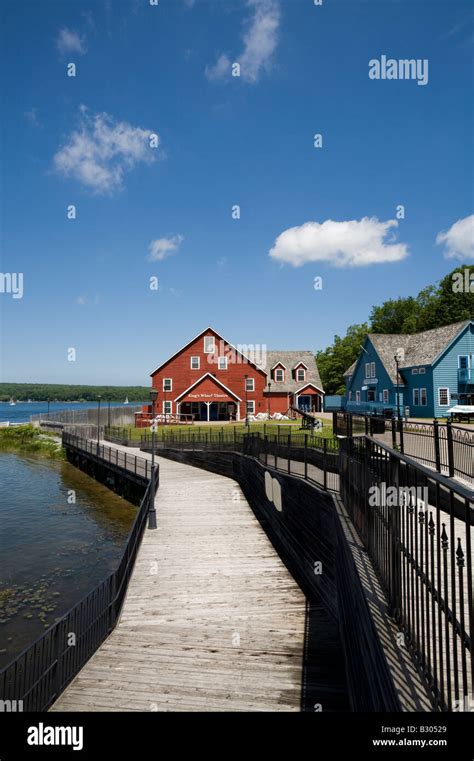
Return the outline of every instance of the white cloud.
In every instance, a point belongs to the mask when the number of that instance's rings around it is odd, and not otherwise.
[[[56,46],[61,54],[72,53],[77,53],[83,55],[87,52],[84,38],[82,38],[74,31],[64,27],[59,33],[56,42]]]
[[[246,25],[246,31],[243,36],[244,47],[242,53],[234,60],[240,64],[241,72],[240,76],[246,81],[253,84],[257,82],[262,71],[270,69],[272,58],[278,42],[278,32],[280,20],[280,13],[279,0],[247,0],[247,4],[253,12]],[[206,67],[205,74],[211,80],[223,79],[228,74],[231,62],[226,54],[221,54],[215,65]]]
[[[207,65],[205,69],[205,75],[210,81],[214,81],[223,78],[227,74],[230,69],[231,64],[230,60],[226,54],[222,54],[218,59],[216,63],[212,66]]]
[[[442,231],[437,235],[436,242],[438,245],[445,244],[445,258],[456,258],[462,260],[474,260],[474,214],[457,221],[446,231]]]
[[[169,238],[156,239],[149,244],[149,251],[148,260],[153,262],[157,261],[161,261],[176,252],[185,238],[181,235],[176,235]]]
[[[255,10],[248,30],[244,37],[244,50],[238,60],[241,66],[241,76],[247,81],[252,83],[256,82],[262,69],[268,69],[278,41],[278,32],[280,17],[279,4],[274,0],[249,0],[249,5],[254,6]]]
[[[391,229],[399,227],[397,220],[379,221],[376,217],[339,222],[328,219],[322,223],[310,222],[286,230],[278,236],[268,255],[279,261],[289,263],[296,267],[311,262],[327,262],[335,267],[356,266],[364,266],[376,263],[400,261],[408,256],[408,246],[402,243],[396,243],[393,235],[389,234]]]
[[[65,176],[74,178],[97,194],[112,194],[122,188],[124,174],[132,169],[140,162],[151,163],[154,159],[155,149],[150,147],[149,138],[152,133],[148,130],[133,126],[125,122],[116,122],[110,115],[103,113],[90,116],[83,105],[80,110],[82,115],[79,129],[73,132],[66,143],[54,156],[54,167],[57,172]]]

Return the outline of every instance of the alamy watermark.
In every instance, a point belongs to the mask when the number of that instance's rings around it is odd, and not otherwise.
[[[422,507],[428,503],[428,487],[388,486],[382,481],[380,484],[369,487],[369,505],[373,507],[382,507],[380,506],[392,507],[417,506]]]
[[[226,359],[227,364],[247,364],[251,363],[256,365],[261,369],[265,370],[267,363],[267,348],[265,344],[238,344],[234,347],[229,345],[221,339],[216,346],[213,352],[209,353],[207,357],[208,364],[219,365],[220,360]]]
[[[22,299],[24,291],[23,288],[23,273],[6,273],[0,272],[0,293],[6,293],[11,294],[13,299]]]
[[[471,271],[469,268],[465,268],[463,272],[454,272],[452,275],[452,291],[455,293],[474,293],[474,270]]]
[[[368,65],[368,75],[370,79],[383,80],[416,80],[418,85],[423,86],[427,85],[429,80],[429,64],[428,59],[397,59],[389,58],[385,55],[381,55],[380,59],[370,59]]]

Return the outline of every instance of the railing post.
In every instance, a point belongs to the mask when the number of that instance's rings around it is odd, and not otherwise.
[[[448,469],[449,477],[454,477],[455,470],[454,455],[453,443],[452,424],[449,419],[446,424],[447,441],[448,457]]]
[[[337,411],[333,411],[332,413],[332,417],[333,435],[337,435],[338,433],[338,415]]]
[[[392,446],[395,450],[396,448],[397,443],[396,436],[396,418],[393,416],[391,420],[392,441]]]
[[[265,466],[268,467],[268,437],[265,432],[264,436],[265,452]]]
[[[440,452],[439,429],[439,424],[436,418],[433,422],[434,447],[435,451],[435,463],[437,472],[441,473],[441,461]]]
[[[400,462],[397,456],[390,455],[390,486],[396,486],[397,498],[394,505],[387,507],[388,513],[390,553],[390,576],[388,580],[389,584],[389,600],[388,611],[389,615],[396,619],[400,611],[401,599],[401,564],[399,534],[400,516],[401,505],[400,472]]]
[[[306,432],[304,435],[304,477],[306,481],[308,478],[308,468],[307,457],[308,435]]]
[[[288,452],[288,472],[290,475],[291,471],[291,434],[288,434],[287,440]]]
[[[327,490],[327,438],[323,439],[323,485],[325,490]]]
[[[369,426],[370,428],[370,435],[372,435],[372,421],[370,418],[370,426],[369,423],[369,418],[366,414],[364,417],[365,427],[365,434],[366,436],[369,435]]]
[[[399,431],[400,451],[403,455],[404,453],[404,437],[403,424],[403,420],[401,416],[399,416],[398,419]]]

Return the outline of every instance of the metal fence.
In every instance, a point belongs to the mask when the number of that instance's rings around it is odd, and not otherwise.
[[[472,710],[474,683],[472,651],[473,633],[473,587],[472,572],[473,558],[474,492],[455,482],[448,482],[433,471],[368,437],[341,440],[340,458],[340,489],[341,497],[357,530],[375,565],[388,596],[390,611],[398,623],[421,674],[428,685],[439,711]]]
[[[151,463],[148,459],[105,445],[99,444],[95,441],[82,438],[70,433],[63,433],[62,440],[65,445],[94,456],[101,460],[139,475],[147,479],[151,479]]]
[[[353,414],[345,412],[334,412],[333,417],[333,431],[336,435],[345,437],[369,435],[391,446],[402,454],[405,454],[436,470],[440,474],[450,477],[456,477],[466,481],[470,484],[474,484],[474,431],[453,425],[449,420],[443,424],[435,420],[431,422],[406,421],[394,418],[388,419],[373,416]]]
[[[202,432],[172,431],[155,438],[155,451],[169,449],[195,451],[200,450],[233,451],[257,458],[267,467],[302,477],[332,492],[339,492],[338,473],[338,457],[339,441],[335,438],[330,439],[303,432],[283,434],[281,430],[273,434],[239,432],[234,428],[231,436],[220,430]],[[148,433],[140,439],[140,448],[144,451],[152,451],[152,436]]]
[[[0,700],[23,701],[23,711],[46,711],[94,653],[116,625],[123,602],[150,508],[154,498],[150,480],[147,487],[128,537],[117,569],[71,609],[30,646],[0,672]],[[122,466],[131,471],[151,475],[150,467],[144,468],[129,454]],[[108,462],[118,464],[108,447],[101,447],[99,456]],[[82,442],[83,451],[90,452],[90,442]],[[70,445],[81,447],[81,439],[74,441],[68,441]],[[153,483],[159,484],[156,476]],[[144,462],[145,458],[136,458]]]
[[[30,416],[30,422],[35,423],[59,423],[65,425],[93,425],[97,428],[98,419],[100,414],[100,426],[113,425],[121,426],[134,425],[135,418],[135,414],[141,411],[142,407],[139,405],[134,405],[115,407],[108,407],[107,403],[103,403],[99,410],[98,406],[92,407],[87,409],[53,410],[48,413],[35,414]]]

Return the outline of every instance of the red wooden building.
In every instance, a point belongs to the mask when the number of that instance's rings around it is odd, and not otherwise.
[[[181,415],[192,416],[195,421],[213,421],[244,420],[246,415],[245,406],[247,401],[248,415],[286,413],[292,405],[306,411],[321,411],[324,393],[313,353],[309,351],[262,351],[257,353],[254,349],[245,353],[228,342],[210,326],[178,351],[151,374],[153,387],[158,391],[155,413],[173,417]]]

